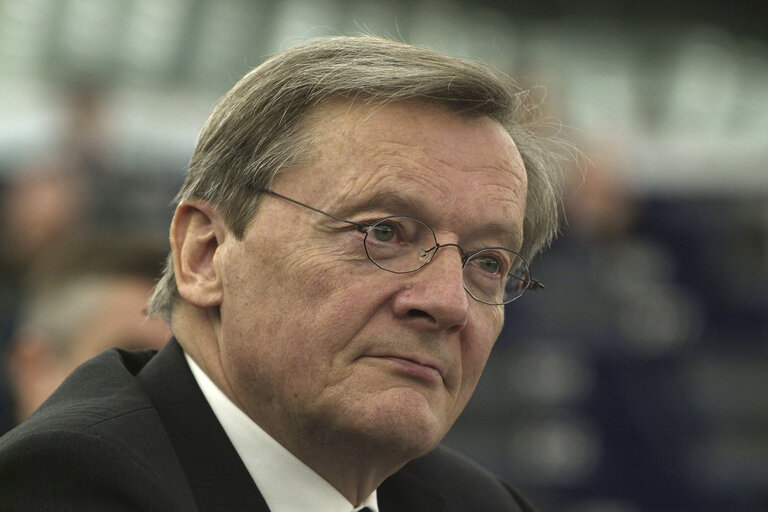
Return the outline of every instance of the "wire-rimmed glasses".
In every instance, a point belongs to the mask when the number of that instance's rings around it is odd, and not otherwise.
[[[518,299],[527,289],[534,290],[544,287],[541,283],[531,277],[528,264],[523,257],[514,251],[503,247],[487,247],[466,254],[458,244],[439,244],[435,232],[423,221],[407,215],[388,216],[370,223],[363,223],[344,219],[293,199],[266,188],[256,188],[255,190],[275,196],[347,224],[354,225],[358,231],[365,234],[364,243],[366,254],[370,261],[383,270],[398,274],[415,272],[430,263],[440,248],[452,246],[457,248],[461,256],[464,288],[471,297],[482,303],[490,305],[503,305]]]

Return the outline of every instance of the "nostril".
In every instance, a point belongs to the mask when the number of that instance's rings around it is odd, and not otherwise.
[[[410,317],[421,318],[425,318],[435,322],[436,320],[433,316],[426,312],[422,310],[416,309],[412,309],[408,311],[408,316]]]

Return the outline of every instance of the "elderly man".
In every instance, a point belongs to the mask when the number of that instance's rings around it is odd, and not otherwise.
[[[527,262],[556,232],[559,203],[556,166],[522,123],[531,112],[525,96],[507,77],[484,66],[386,40],[366,37],[319,40],[280,53],[244,77],[216,106],[198,141],[170,228],[171,254],[152,301],[152,312],[168,319],[174,338],[160,353],[109,351],[83,365],[31,419],[0,442],[0,510],[243,510],[352,512],[531,510],[516,490],[439,444],[470,398],[503,323],[505,305],[541,284],[531,278]]]

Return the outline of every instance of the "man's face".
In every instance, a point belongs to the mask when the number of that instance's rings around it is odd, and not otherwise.
[[[469,400],[503,323],[503,306],[489,306],[473,300],[463,288],[461,256],[455,247],[441,248],[429,265],[414,273],[393,274],[376,267],[366,256],[362,234],[351,226],[275,197],[267,195],[241,241],[230,237],[219,247],[214,260],[224,282],[219,339],[222,366],[233,398],[255,421],[294,453],[325,443],[353,443],[367,448],[394,450],[413,457],[426,453],[441,440]],[[406,214],[430,224],[440,243],[457,243],[467,252],[490,246],[521,247],[527,179],[517,148],[500,124],[487,118],[468,120],[422,105],[403,103],[377,108],[339,103],[324,106],[311,129],[314,150],[309,164],[278,176],[271,187],[277,192],[352,221],[369,222],[389,215]]]

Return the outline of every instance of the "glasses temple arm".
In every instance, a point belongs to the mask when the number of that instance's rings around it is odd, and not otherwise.
[[[354,222],[334,215],[291,198],[288,197],[267,188],[260,188],[254,187],[254,190],[275,196],[291,202],[298,205],[342,222],[356,226],[359,231],[364,232],[370,225],[363,223]]]

